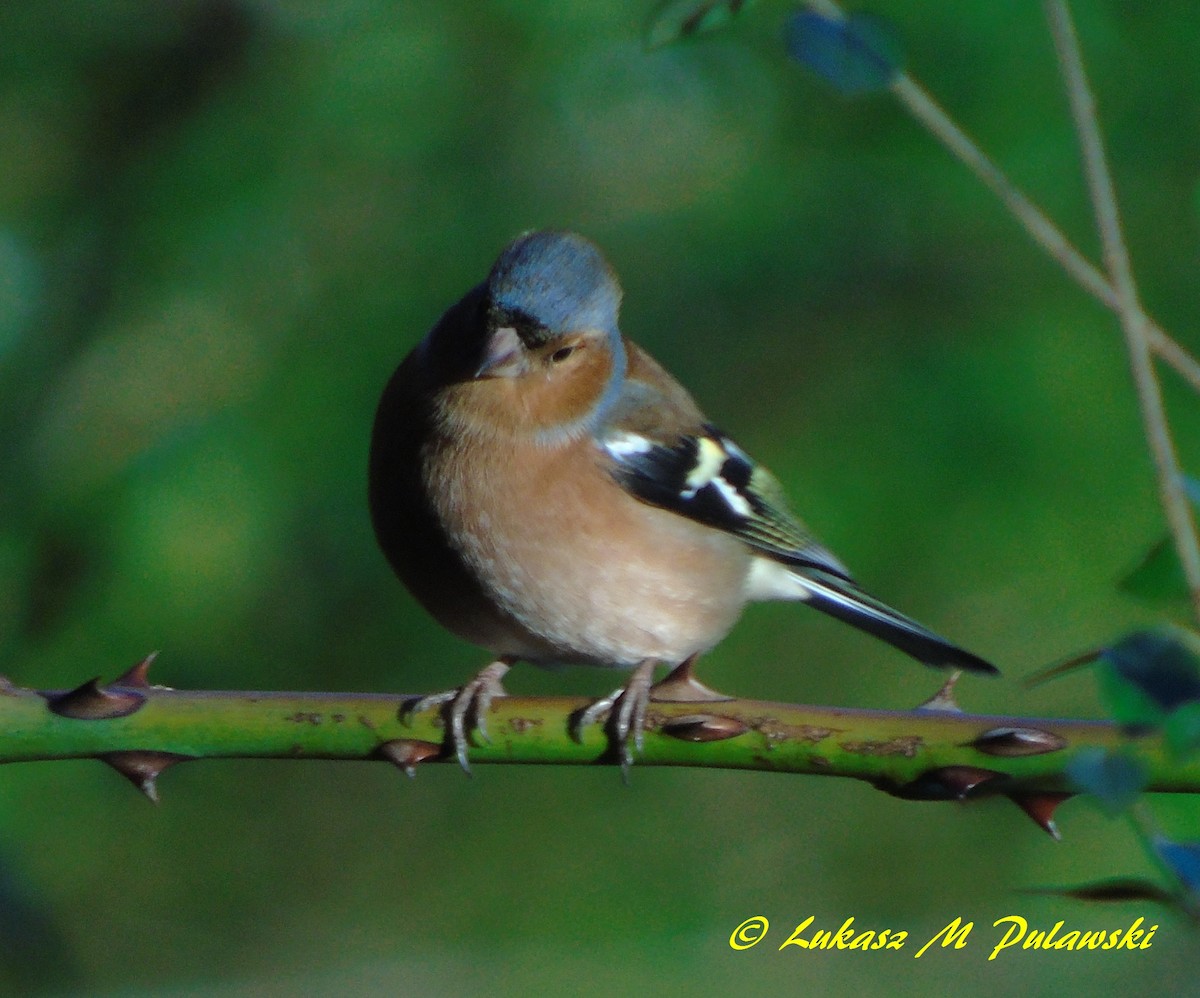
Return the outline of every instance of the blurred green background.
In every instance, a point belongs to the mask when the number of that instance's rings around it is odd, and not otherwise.
[[[377,0],[78,0],[3,4],[0,22],[0,669],[19,683],[47,688],[115,674],[157,647],[156,681],[178,687],[427,691],[459,683],[486,659],[427,620],[394,580],[373,543],[364,501],[367,441],[376,397],[393,366],[522,229],[574,227],[603,245],[626,285],[623,327],[687,383],[712,418],[776,472],[819,535],[880,595],[1001,665],[1005,679],[959,686],[968,709],[1093,717],[1100,708],[1086,676],[1027,692],[1014,680],[1042,665],[1173,613],[1120,595],[1114,582],[1164,530],[1116,323],[1034,248],[991,198],[887,97],[844,101],[785,58],[779,34],[787,6],[762,2],[732,31],[652,53],[639,44],[650,1],[394,3]],[[1093,907],[1018,891],[1150,870],[1125,829],[1078,800],[1059,811],[1066,841],[1056,845],[1004,800],[943,807],[902,803],[850,782],[740,773],[636,770],[627,789],[613,770],[428,767],[410,784],[387,765],[216,761],[172,770],[154,809],[97,762],[12,766],[0,778],[0,990],[202,995],[721,992],[928,994],[978,988],[1025,995],[1194,990],[1195,935],[1147,904]],[[1195,349],[1200,160],[1200,23],[1191,4],[1078,4],[1079,29],[1100,102],[1132,251],[1151,312]],[[874,5],[900,28],[911,69],[1094,258],[1097,251],[1053,55],[1038,5],[941,3]],[[756,606],[700,670],[714,687],[759,698],[906,708],[932,694],[938,679],[882,645],[794,605]],[[1008,954],[987,962],[992,921],[1015,912],[1044,928],[1163,923],[1148,952]],[[927,938],[957,915],[978,922],[964,951],[816,954],[775,948],[809,914],[819,927],[894,928]],[[521,668],[508,683],[514,692],[602,693],[612,676]],[[1196,402],[1168,374],[1166,391],[1187,468],[1200,471]],[[1200,838],[1200,807],[1184,799],[1154,802],[1168,833]],[[734,953],[731,930],[758,913],[773,922],[767,943]]]

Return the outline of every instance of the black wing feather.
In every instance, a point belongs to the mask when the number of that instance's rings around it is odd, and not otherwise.
[[[811,537],[801,522],[790,511],[778,482],[718,429],[705,425],[701,434],[683,436],[668,446],[635,434],[615,435],[603,443],[614,462],[614,475],[622,486],[639,499],[736,536],[761,553],[790,567],[808,594],[806,602],[825,613],[865,631],[925,664],[990,673],[998,672],[990,663],[959,647],[876,599],[857,585],[839,560]]]

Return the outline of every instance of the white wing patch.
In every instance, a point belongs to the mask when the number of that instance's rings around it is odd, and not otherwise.
[[[685,479],[686,489],[682,494],[684,498],[692,498],[698,490],[709,484],[721,484],[720,472],[728,456],[726,450],[715,440],[710,437],[699,437],[695,463]]]
[[[756,557],[752,560],[750,570],[746,582],[746,598],[752,601],[792,600],[806,600],[811,597],[812,591],[792,568],[775,560],[763,557]]]
[[[609,454],[618,460],[629,455],[648,453],[655,446],[654,442],[643,436],[632,433],[622,433],[607,437],[603,441],[603,447]]]
[[[728,456],[736,458],[748,465],[753,466],[754,462],[746,452],[732,440],[722,435],[721,442]]]
[[[722,472],[731,455],[731,449],[726,441],[705,436],[699,438],[695,463],[685,479],[686,488],[680,493],[682,499],[687,500],[693,499],[700,490],[711,485],[718,492],[724,502],[732,511],[740,516],[750,518],[754,509],[740,490],[723,476]]]
[[[743,494],[724,478],[718,475],[707,482],[716,488],[728,506],[739,515],[748,518],[753,515],[753,507]]]
[[[739,522],[753,520],[755,508],[742,482],[726,477],[732,461],[745,471],[744,477],[748,481],[753,463],[741,450],[719,435],[704,435],[687,438],[682,446],[670,447],[636,433],[618,431],[602,439],[601,446],[617,463],[629,468],[638,468],[645,481],[655,486],[655,501],[706,522],[712,517],[719,519],[721,529],[734,529]]]

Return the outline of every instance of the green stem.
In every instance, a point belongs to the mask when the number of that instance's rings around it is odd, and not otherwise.
[[[1117,296],[1117,311],[1125,337],[1145,432],[1157,473],[1161,499],[1190,591],[1196,616],[1200,619],[1200,544],[1163,406],[1161,390],[1153,362],[1148,319],[1141,305],[1122,231],[1114,187],[1106,159],[1092,93],[1086,77],[1078,41],[1067,4],[1062,0],[1045,0],[1045,10],[1061,68],[1082,153],[1085,172],[1101,239],[1106,267]]]
[[[1038,205],[1026,196],[909,73],[900,73],[889,88],[903,107],[986,186],[993,192],[1036,244],[1058,263],[1077,284],[1115,313],[1119,309],[1120,295],[1108,278],[1079,251]],[[1145,316],[1147,338],[1154,352],[1181,375],[1196,391],[1200,392],[1200,363],[1149,317]],[[809,0],[812,7],[830,17],[844,17],[843,10],[832,0]]]
[[[1200,759],[1184,762],[1173,759],[1158,736],[1128,740],[1115,725],[1106,722],[971,715],[954,709],[894,711],[817,707],[743,700],[694,703],[651,703],[640,766],[686,766],[802,773],[863,779],[900,796],[939,800],[976,792],[1031,794],[1068,791],[1064,767],[1082,749],[1128,744],[1149,771],[1149,791],[1200,793]],[[402,709],[409,697],[388,695],[222,691],[182,691],[133,683],[80,690],[69,704],[61,691],[40,692],[9,686],[0,697],[0,762],[106,757],[114,753],[168,754],[187,758],[400,759],[385,746],[419,750],[411,762],[453,759],[442,747],[444,725],[436,709],[402,719]],[[617,763],[606,734],[596,725],[576,741],[569,735],[570,718],[590,701],[575,697],[497,697],[486,716],[490,742],[475,739],[470,750],[471,763],[578,764]],[[1003,735],[1004,729],[1018,729],[1022,735]]]

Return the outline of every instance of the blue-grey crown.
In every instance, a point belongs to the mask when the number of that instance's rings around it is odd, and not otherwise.
[[[616,335],[621,291],[616,275],[598,248],[588,240],[574,233],[557,231],[539,231],[522,235],[505,248],[494,265],[486,283],[488,307],[497,323],[512,323],[526,340],[540,341],[552,334],[571,330],[596,329]]]

